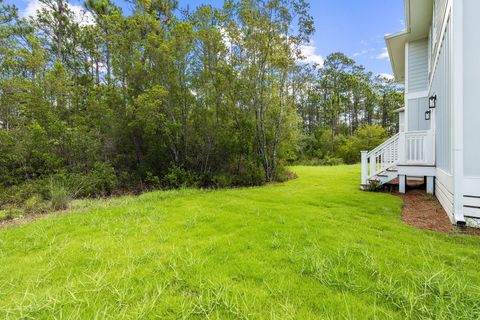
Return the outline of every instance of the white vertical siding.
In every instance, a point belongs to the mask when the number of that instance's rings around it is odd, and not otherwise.
[[[452,222],[454,221],[453,217],[454,207],[453,202],[454,198],[453,191],[453,176],[446,173],[439,169],[437,169],[437,175],[435,181],[436,181],[435,188],[435,194],[441,204],[447,213],[449,217]]]
[[[408,46],[408,93],[423,91],[427,89],[428,81],[428,39],[424,39],[418,41],[410,42]]]
[[[440,38],[442,31],[443,23],[446,13],[447,6],[448,0],[434,0],[434,9],[432,23],[432,35],[431,33],[432,39],[432,53],[436,52],[437,47],[441,44]]]
[[[463,32],[464,42],[463,59],[464,67],[463,78],[464,104],[463,123],[464,155],[463,160],[464,164],[463,209],[467,224],[471,226],[480,227],[480,117],[480,43],[479,39],[480,21],[477,16],[480,12],[480,0],[464,0],[463,25]]]
[[[464,81],[464,124],[463,128],[464,138],[464,172],[465,176],[473,176],[480,177],[480,20],[478,16],[480,13],[480,0],[465,0],[464,5],[464,17],[463,21],[464,29]],[[480,183],[476,195],[480,196]]]
[[[425,98],[420,98],[408,99],[408,131],[429,130],[430,128],[430,121],[425,120],[425,113],[428,109],[428,98],[424,97]]]
[[[448,174],[452,173],[452,102],[451,59],[451,25],[448,21],[447,29],[443,41],[441,41],[440,55],[433,75],[430,93],[429,95],[437,94],[437,100],[435,112],[436,148],[436,166]]]

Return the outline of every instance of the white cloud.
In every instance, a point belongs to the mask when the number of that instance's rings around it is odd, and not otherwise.
[[[352,57],[356,57],[363,56],[367,54],[375,51],[375,48],[369,48],[367,49],[368,48],[364,49],[358,52],[355,52],[352,56]]]
[[[383,60],[388,60],[390,59],[389,56],[387,48],[383,48],[381,53],[376,56],[376,59]]]
[[[45,7],[44,5],[37,0],[32,0],[30,1],[29,1],[25,9],[20,11],[20,16],[23,18],[35,17],[37,11]]]
[[[68,3],[68,7],[73,13],[76,22],[83,26],[86,25],[90,25],[95,23],[92,15],[90,12],[86,12],[81,5],[74,4]],[[35,17],[38,10],[43,8],[48,8],[38,0],[29,0],[27,5],[25,9],[20,11],[20,16],[23,18]]]
[[[301,54],[303,57],[302,62],[306,63],[317,64],[321,67],[323,67],[324,61],[323,57],[319,54],[316,51],[316,49],[314,41],[311,41],[311,43],[307,45],[302,45],[300,48]]]
[[[389,80],[393,80],[394,78],[395,77],[391,74],[387,73],[383,73],[379,74],[379,76],[385,79]]]
[[[357,52],[352,55],[354,57],[362,56],[368,53],[368,51],[369,50],[365,49],[359,52]]]

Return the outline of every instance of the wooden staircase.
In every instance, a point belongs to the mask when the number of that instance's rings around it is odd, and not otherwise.
[[[435,165],[435,132],[430,130],[424,130],[422,131],[416,131],[400,132],[393,136],[370,152],[366,151],[361,151],[361,158],[362,162],[361,171],[361,190],[368,190],[388,183],[393,184],[398,183],[400,193],[405,192],[408,179],[417,178],[421,179],[427,178],[426,183],[427,192],[434,193],[434,178],[436,174]]]
[[[368,179],[368,182],[372,181],[376,181],[380,183],[380,185],[386,184],[390,182],[398,177],[398,171],[395,165],[392,166],[378,173],[374,176]]]
[[[362,163],[364,164],[368,162],[368,166],[362,164],[362,179],[361,190],[367,190],[372,182],[377,186],[380,186],[388,183],[398,177],[398,171],[396,166],[399,160],[399,134],[396,134],[373,150],[369,152],[362,152]]]

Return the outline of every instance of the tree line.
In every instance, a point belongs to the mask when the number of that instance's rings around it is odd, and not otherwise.
[[[40,0],[42,7],[33,18],[21,18],[15,6],[2,4],[0,0],[0,204],[27,200],[32,197],[51,198],[52,185],[63,185],[72,196],[108,194],[115,190],[190,186],[213,187],[256,185],[288,178],[287,165],[298,162],[317,164],[352,163],[358,161],[358,150],[374,145],[396,130],[397,122],[394,110],[402,105],[402,92],[392,81],[373,75],[340,52],[327,56],[324,66],[302,64],[302,46],[307,44],[314,31],[314,22],[305,0],[226,0],[221,8],[203,5],[193,10],[182,8],[173,0],[133,0],[132,11],[126,14],[110,0],[86,0],[83,13],[76,12],[66,0]]]

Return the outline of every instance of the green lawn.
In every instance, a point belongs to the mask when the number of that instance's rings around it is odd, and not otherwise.
[[[337,167],[294,167],[299,179],[263,187],[216,191],[183,190],[151,193],[108,200],[75,201],[71,214],[48,217],[28,224],[0,230],[0,318],[143,318],[298,319],[408,319],[480,319],[480,238],[462,235],[449,235],[417,230],[400,221],[401,199],[385,194],[359,191],[359,166]]]

